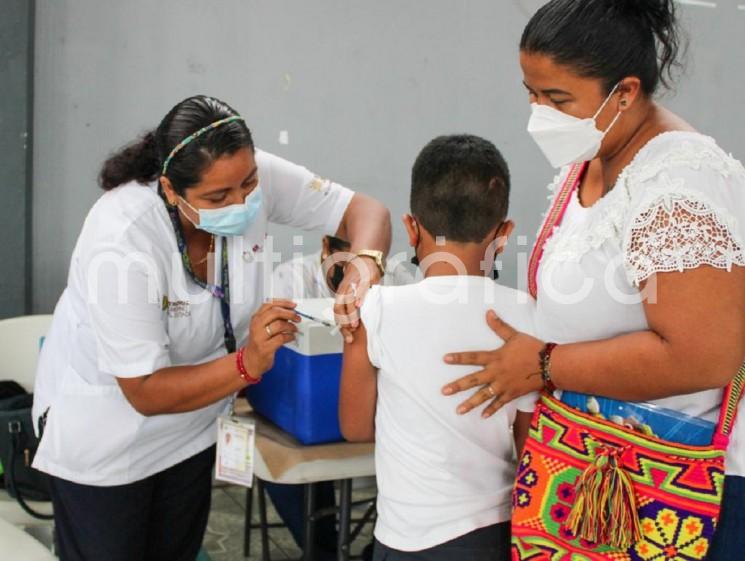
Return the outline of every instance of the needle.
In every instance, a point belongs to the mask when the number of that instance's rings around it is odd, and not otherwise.
[[[332,328],[337,327],[331,323],[308,314],[295,310],[295,313],[300,316],[309,320],[317,322],[327,327]]]

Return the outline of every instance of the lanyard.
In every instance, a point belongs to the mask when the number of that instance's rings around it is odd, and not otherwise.
[[[230,305],[229,270],[228,262],[227,239],[223,237],[221,241],[221,257],[220,286],[206,283],[197,277],[193,270],[185,241],[177,207],[168,204],[161,191],[161,196],[166,204],[166,207],[174,229],[177,243],[185,270],[193,282],[210,293],[219,300],[221,314],[224,326],[224,341],[228,354],[236,351],[236,343],[231,320]]]

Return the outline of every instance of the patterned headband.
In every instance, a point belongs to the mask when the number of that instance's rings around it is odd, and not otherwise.
[[[192,141],[206,133],[221,126],[221,125],[236,121],[243,120],[243,118],[239,116],[232,116],[214,122],[198,130],[194,133],[188,136],[175,146],[166,159],[163,165],[161,175],[165,176],[169,165],[171,161],[180,150],[181,150]]]

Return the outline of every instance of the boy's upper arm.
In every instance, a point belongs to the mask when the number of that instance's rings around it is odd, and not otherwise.
[[[372,364],[368,355],[368,338],[367,331],[363,322],[361,322],[355,334],[353,342],[344,344],[343,368],[343,374],[347,374],[348,370],[351,377],[365,377],[371,375],[375,375],[377,369]]]
[[[530,424],[532,419],[532,413],[520,411],[518,409],[513,426],[513,436],[518,457],[521,456],[524,446],[528,436]]]
[[[366,328],[361,321],[352,343],[345,343],[343,359],[339,409],[340,421],[344,435],[349,440],[374,440],[374,423],[377,395],[377,370],[370,361],[367,349],[368,345]]]
[[[540,398],[540,394],[537,392],[532,392],[525,395],[515,399],[515,404],[518,412],[525,412],[531,415],[535,409],[536,404]]]

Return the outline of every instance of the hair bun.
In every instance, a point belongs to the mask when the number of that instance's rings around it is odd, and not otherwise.
[[[677,26],[677,21],[675,0],[609,0],[609,2],[617,13],[632,17],[636,17],[649,23],[653,30],[665,29]]]
[[[668,88],[675,77],[675,71],[681,67],[679,60],[679,53],[681,49],[681,31],[679,27],[675,0],[609,0],[618,14],[628,18],[634,18],[641,22],[650,32],[655,41],[661,81]]]
[[[520,40],[520,51],[551,56],[555,62],[570,67],[582,76],[601,79],[608,93],[623,77],[634,76],[640,79],[644,93],[651,96],[656,92],[660,83],[669,88],[682,65],[679,58],[681,44],[685,45],[677,19],[675,0],[550,0],[535,13],[526,26]]]
[[[110,190],[129,181],[136,181],[145,184],[156,179],[160,170],[160,159],[155,134],[151,131],[144,135],[138,140],[128,145],[107,159],[99,175],[99,184],[105,190]]]

